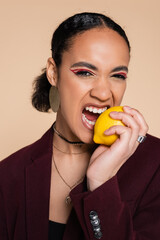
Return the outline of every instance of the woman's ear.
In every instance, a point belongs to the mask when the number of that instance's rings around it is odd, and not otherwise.
[[[58,79],[57,73],[57,69],[54,59],[50,57],[47,62],[46,73],[49,83],[53,86],[56,86],[57,84],[57,77]]]

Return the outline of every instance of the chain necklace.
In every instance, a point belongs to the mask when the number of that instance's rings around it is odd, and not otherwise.
[[[75,187],[81,182],[83,181],[84,177],[83,177],[77,181],[74,185],[70,186],[63,177],[58,169],[58,168],[55,161],[54,157],[52,157],[55,168],[58,174],[67,187],[71,190],[70,191]],[[65,198],[65,201],[68,206],[69,205],[71,204],[71,199],[69,195]]]
[[[53,147],[62,153],[73,155],[79,155],[84,153],[88,151],[89,150],[86,150],[82,152],[76,152],[78,153],[75,152],[71,153],[63,151],[53,144]]]
[[[62,139],[65,141],[70,144],[77,145],[81,145],[85,143],[83,142],[74,142],[70,141],[63,136],[60,132],[56,130],[55,125],[56,122],[54,122],[53,127],[54,132]]]

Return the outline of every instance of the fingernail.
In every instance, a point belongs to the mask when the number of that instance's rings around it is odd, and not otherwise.
[[[117,111],[113,111],[109,113],[109,116],[113,117],[111,116],[117,116],[118,112]]]
[[[124,109],[129,110],[132,108],[128,106],[123,106]]]
[[[107,135],[109,131],[109,129],[108,129],[104,131],[104,135],[105,133]]]
[[[119,112],[117,111],[114,111],[110,112],[110,114],[117,114]]]

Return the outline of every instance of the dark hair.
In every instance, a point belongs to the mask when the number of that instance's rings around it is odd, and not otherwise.
[[[124,30],[116,23],[111,19],[103,14],[87,12],[82,13],[76,14],[70,17],[60,24],[53,34],[51,44],[52,56],[58,68],[60,66],[63,52],[67,50],[70,46],[72,43],[72,39],[78,34],[80,34],[90,29],[94,28],[107,27],[115,31],[121,36],[123,37],[127,44],[130,52],[130,45],[127,37]],[[36,78],[33,84],[34,88],[33,94],[32,97],[32,105],[38,110],[43,112],[47,112],[50,108],[49,99],[49,90],[51,86],[46,76],[46,69],[43,69],[43,71],[41,75]]]

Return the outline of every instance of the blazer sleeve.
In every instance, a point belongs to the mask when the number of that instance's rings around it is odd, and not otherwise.
[[[83,192],[82,184],[73,189],[70,195],[73,203],[73,206],[75,210],[80,224],[83,230],[85,236],[85,240],[93,240],[97,239],[108,240],[115,240],[119,239],[124,240],[160,240],[160,212],[159,214],[160,206],[160,170],[158,169],[149,184],[146,188],[140,199],[135,199],[133,204],[135,209],[134,211],[131,210],[130,203],[121,199],[121,195],[117,178],[117,175],[92,192]]]

